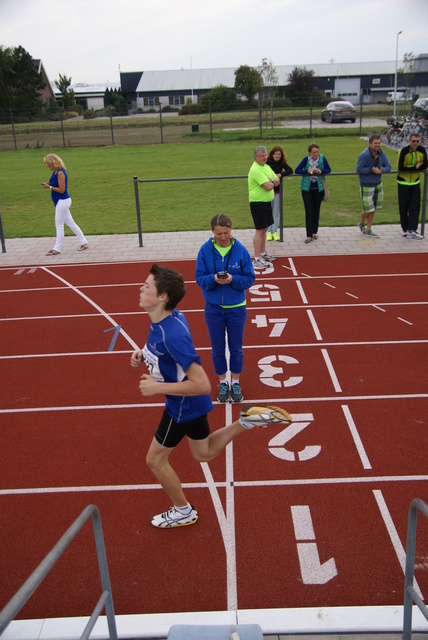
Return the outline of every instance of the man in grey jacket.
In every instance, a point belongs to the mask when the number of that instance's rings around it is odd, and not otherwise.
[[[391,171],[391,165],[388,158],[385,153],[381,148],[381,139],[379,133],[372,133],[369,138],[369,145],[358,157],[356,169],[359,176],[360,186],[360,194],[362,199],[363,209],[360,217],[359,228],[361,232],[368,236],[377,238],[378,236],[372,229],[372,225],[377,207],[382,209],[383,203],[383,195],[382,174],[387,173]],[[365,223],[367,219],[367,226]]]

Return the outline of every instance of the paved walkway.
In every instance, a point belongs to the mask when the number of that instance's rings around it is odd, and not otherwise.
[[[66,236],[62,252],[59,256],[45,256],[46,252],[54,245],[54,238],[36,238],[6,239],[6,253],[0,253],[0,266],[63,264],[131,261],[141,260],[150,261],[189,259],[196,259],[199,248],[211,235],[209,231],[194,231],[188,232],[154,233],[142,235],[143,246],[140,248],[138,234],[88,236],[89,249],[78,253],[78,244],[75,236]],[[305,244],[305,228],[284,229],[284,242],[267,242],[268,251],[279,256],[364,254],[428,252],[428,239],[416,240],[403,238],[400,225],[377,225],[375,228],[380,237],[374,240],[361,234],[357,227],[320,227],[318,240]],[[233,232],[253,256],[253,229],[238,229]]]

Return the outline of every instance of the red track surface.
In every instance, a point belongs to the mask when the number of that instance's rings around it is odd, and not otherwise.
[[[293,425],[245,433],[208,466],[191,460],[186,443],[182,443],[171,459],[200,515],[196,526],[163,532],[150,527],[150,517],[170,506],[145,464],[145,455],[161,413],[162,397],[143,399],[138,390],[139,374],[128,365],[133,345],[143,346],[149,319],[138,307],[138,290],[148,271],[148,263],[0,269],[1,464],[0,475],[0,605],[1,609],[86,505],[94,502],[101,512],[116,614],[243,609],[402,604],[404,579],[401,563],[406,540],[408,506],[415,496],[428,502],[428,312],[428,271],[425,254],[413,255],[306,257],[275,261],[274,271],[259,275],[249,296],[245,347],[246,367],[241,379],[246,402],[278,402],[294,415]],[[88,524],[20,614],[23,619],[89,615],[100,592],[92,532]],[[216,386],[200,291],[194,281],[194,261],[168,263],[184,273],[188,291],[182,305],[214,390]],[[419,519],[416,579],[423,595],[428,594],[427,521]],[[214,430],[238,415],[239,406],[215,406],[209,421]],[[123,328],[111,351],[115,322]]]

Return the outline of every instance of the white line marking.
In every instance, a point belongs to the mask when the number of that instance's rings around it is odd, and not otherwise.
[[[76,287],[46,267],[42,267],[42,269],[65,284],[72,290],[79,295],[85,300],[92,306],[99,311],[102,316],[115,327],[119,326],[117,322],[97,304]],[[134,349],[138,349],[139,347],[129,335],[121,327],[120,333],[129,343]]]
[[[372,490],[377,503],[396,554],[404,575],[405,575],[406,553],[402,544],[387,506],[381,491],[379,490]],[[421,599],[424,599],[416,580],[415,578],[414,583],[414,587]]]
[[[413,323],[404,319],[400,317],[398,317],[398,321],[399,320],[411,326],[413,326]]]
[[[311,323],[313,329],[315,334],[316,339],[320,341],[322,340],[322,337],[316,322],[312,311],[308,309],[307,314]]]
[[[294,262],[292,258],[289,258],[289,262],[291,269],[292,272],[294,276],[297,276],[298,274],[297,269],[295,267]]]
[[[324,285],[333,289],[337,289],[336,288],[335,286],[328,283],[324,282]]]
[[[303,302],[307,305],[308,301],[305,295],[302,284],[301,283],[298,279],[296,282],[296,283],[301,296]]]
[[[290,405],[291,403],[328,402],[334,401],[345,402],[364,401],[362,402],[385,400],[389,402],[392,400],[415,399],[424,399],[428,398],[428,393],[420,393],[416,394],[400,394],[384,395],[362,396],[318,396],[290,398],[290,397],[257,398],[251,399],[251,403],[259,405],[281,403]],[[87,405],[40,407],[14,408],[6,408],[0,409],[0,414],[36,413],[41,412],[74,411],[99,410],[110,410],[117,409],[119,410],[147,408],[164,408],[164,403],[144,403],[138,404]],[[215,402],[214,404],[220,404]]]
[[[380,311],[385,313],[386,311],[386,310],[382,308],[375,304],[371,305],[374,307],[372,308],[378,309]]]
[[[338,380],[332,364],[328,353],[326,349],[321,349],[321,351],[325,361],[325,363],[329,372],[333,385],[336,392],[341,393],[342,391],[341,387]]]
[[[367,456],[356,426],[348,406],[346,405],[342,405],[342,409],[344,413],[346,419],[357,450],[364,469],[371,469],[372,467]]]
[[[323,478],[291,479],[247,481],[235,481],[234,486],[239,488],[250,487],[264,487],[271,486],[275,487],[328,485],[369,484],[406,482],[428,482],[428,475],[413,475],[411,476],[378,476]],[[0,496],[6,495],[58,494],[63,493],[105,492],[116,491],[130,491],[163,490],[160,484],[146,484],[144,485],[105,485],[58,487],[40,487],[5,489],[0,489]],[[207,483],[183,483],[183,489],[208,489]],[[214,482],[213,486],[220,488],[226,488],[226,482]]]
[[[355,295],[348,292],[346,292],[346,296],[347,295],[355,299],[359,299],[359,297]]]

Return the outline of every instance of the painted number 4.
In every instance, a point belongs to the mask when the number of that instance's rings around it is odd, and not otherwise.
[[[268,324],[272,324],[273,326],[269,335],[269,337],[280,337],[282,334],[287,323],[288,319],[286,318],[267,319],[266,315],[256,315],[254,319],[251,322],[256,325],[257,328],[264,328],[268,327]]]

